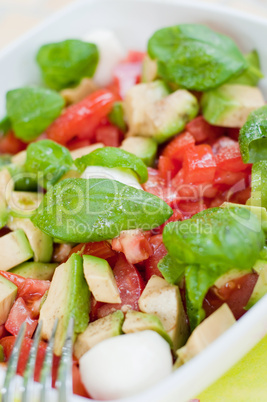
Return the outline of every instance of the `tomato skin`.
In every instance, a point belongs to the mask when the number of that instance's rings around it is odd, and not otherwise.
[[[238,143],[237,142],[230,138],[225,136],[223,136],[221,137],[213,143],[212,148],[212,152],[213,150],[214,155],[216,155],[222,151],[222,149],[234,146]]]
[[[226,284],[220,289],[214,288],[210,289],[205,298],[203,305],[207,315],[208,316],[218,309],[222,304],[226,302],[232,311],[236,319],[238,319],[245,314],[246,310],[244,308],[247,304],[252,293],[258,278],[258,275],[255,273],[250,273],[239,278],[235,279],[230,282]]]
[[[123,252],[128,262],[132,264],[136,264],[141,262],[145,260],[151,256],[153,252],[152,248],[148,240],[145,236],[141,231],[126,231],[121,233],[119,237],[112,240],[112,249],[118,252]]]
[[[211,147],[205,144],[201,145],[195,146],[195,148],[186,150],[184,157],[183,170],[184,168],[184,177],[185,183],[202,184],[200,183],[212,182],[214,178],[216,169],[216,164],[214,156]]]
[[[153,253],[145,262],[145,278],[147,281],[154,275],[156,275],[160,277],[163,277],[157,266],[159,262],[167,253],[167,251],[163,243],[162,236],[163,235],[155,235],[150,238],[150,243],[153,249]]]
[[[48,138],[59,143],[64,145],[75,137],[82,139],[91,139],[94,135],[95,130],[103,118],[111,111],[113,103],[118,99],[112,92],[102,89],[91,94],[78,103],[70,106],[51,124],[46,131]]]
[[[4,271],[0,271],[0,275],[2,276],[13,283],[18,287],[18,293],[22,287],[23,286],[25,282],[25,278],[19,275]]]
[[[75,139],[69,141],[66,145],[66,147],[70,150],[74,150],[91,145],[91,141],[89,140],[83,140],[77,139],[73,138]]]
[[[225,130],[224,128],[210,125],[209,123],[204,120],[203,116],[198,116],[186,125],[186,129],[195,139],[196,143],[200,143],[208,140],[212,141],[223,134]]]
[[[31,312],[26,305],[23,299],[20,296],[15,302],[12,307],[5,325],[6,330],[13,335],[17,336],[19,332],[21,325],[26,321],[26,328],[25,337],[31,338],[38,324],[38,320],[33,320],[31,317]]]
[[[106,259],[116,256],[116,252],[112,250],[111,245],[106,241],[99,241],[101,242],[83,243],[82,243],[78,245],[73,248],[72,249],[68,257],[69,258],[73,253],[77,253],[81,255],[91,255],[99,258]]]
[[[247,174],[243,172],[232,172],[225,170],[224,170],[217,168],[216,171],[215,175],[214,182],[216,185],[222,185],[231,186],[238,182],[247,178]]]
[[[146,55],[146,53],[141,51],[130,50],[128,53],[127,58],[126,57],[125,62],[143,62],[144,58]]]
[[[246,170],[249,165],[245,164],[244,163],[241,156],[239,145],[237,142],[236,144],[235,144],[231,146],[222,148],[217,154],[215,157],[217,165],[219,169],[225,170],[233,172],[240,172]]]
[[[95,140],[97,142],[102,143],[106,146],[115,147],[119,147],[121,141],[120,140],[120,132],[118,128],[112,125],[103,125],[105,126],[101,126],[96,129]]]
[[[10,131],[4,135],[0,138],[0,154],[2,153],[15,154],[25,149],[27,145],[19,139],[15,137],[14,132]]]
[[[85,388],[81,380],[81,376],[80,371],[78,366],[79,365],[74,363],[72,368],[73,386],[73,393],[82,397],[89,398],[91,398],[90,397]]]
[[[18,297],[22,297],[23,298],[25,302],[32,302],[37,300],[41,298],[49,288],[50,287],[50,283],[49,281],[30,279],[31,278],[26,278],[24,283],[20,288],[18,292]]]
[[[138,301],[144,288],[144,284],[140,274],[133,264],[128,263],[124,255],[120,254],[117,262],[113,271],[115,278],[120,294],[121,300],[121,304],[105,304],[99,308],[97,314],[99,318],[103,317],[117,310],[128,308],[139,311]]]
[[[152,168],[148,168],[148,172],[149,178],[147,182],[143,184],[143,186],[144,190],[150,193],[155,195],[164,200],[167,204],[173,208],[177,208],[178,202],[180,198],[175,187],[171,185],[167,185],[166,180],[163,178],[158,170]]]
[[[180,167],[180,165],[179,163],[175,163],[176,161],[171,159],[171,158],[161,155],[159,158],[158,167],[158,169],[162,177],[168,182],[176,175]]]
[[[184,153],[187,149],[193,148],[195,144],[195,138],[190,133],[186,131],[175,138],[167,145],[163,151],[162,155],[179,161],[181,162],[183,161]]]

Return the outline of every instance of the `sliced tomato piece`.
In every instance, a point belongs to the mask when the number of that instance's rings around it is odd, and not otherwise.
[[[198,184],[203,183],[212,182],[214,178],[216,169],[216,164],[215,159],[210,146],[205,144],[196,146],[192,149],[186,150],[184,157],[183,170],[184,168],[184,177],[185,183],[189,183]]]
[[[73,138],[77,137],[81,139],[90,139],[94,137],[95,130],[105,116],[111,111],[113,103],[117,100],[116,96],[111,92],[107,90],[102,89],[93,93],[78,103],[70,106],[51,124],[46,131],[48,138],[64,145]]]
[[[187,131],[183,133],[182,133],[172,140],[170,142],[165,148],[163,151],[162,155],[182,162],[183,161],[184,153],[187,149],[193,148],[195,144],[195,138]]]
[[[246,188],[236,192],[230,196],[229,201],[233,203],[242,204],[246,204],[247,200],[251,197],[251,187],[248,187]]]
[[[234,145],[227,147],[222,148],[217,154],[215,157],[218,168],[222,170],[225,170],[233,172],[238,172],[243,171],[247,169],[248,165],[243,162],[240,151],[239,145],[240,144],[236,143]]]
[[[240,128],[228,128],[227,131],[227,135],[228,133],[229,137],[236,141],[238,141],[240,130]]]
[[[192,217],[194,215],[206,209],[207,209],[207,207],[203,200],[198,201],[194,202],[190,201],[183,201],[179,203],[179,210],[182,215],[183,215],[183,219],[188,219]]]
[[[18,293],[24,284],[26,279],[23,277],[19,275],[4,271],[0,271],[0,275],[7,279],[13,283],[18,287]]]
[[[252,273],[243,276],[239,278],[233,280],[227,283],[219,289],[213,287],[207,294],[205,298],[203,306],[208,317],[211,314],[220,307],[223,303],[227,303],[232,311],[236,319],[238,319],[245,314],[246,310],[244,308],[247,304],[249,300],[257,281],[258,277],[257,273]]]
[[[66,147],[70,150],[74,150],[91,145],[91,141],[89,140],[81,140],[77,138],[75,139],[74,137],[74,139],[69,141],[66,145]]]
[[[166,180],[163,178],[158,170],[152,168],[148,168],[148,172],[149,178],[147,182],[143,184],[143,186],[144,190],[148,192],[157,196],[162,199],[169,205],[174,209],[177,208],[177,204],[179,201],[179,196],[175,187],[171,185],[167,185]]]
[[[98,127],[96,130],[95,138],[96,142],[102,143],[106,146],[115,147],[119,147],[121,141],[120,139],[121,137],[120,132],[118,128],[112,125],[105,125]]]
[[[210,125],[207,121],[204,120],[203,116],[198,116],[186,125],[186,130],[194,137],[196,142],[199,143],[203,142],[208,140],[211,141],[215,140],[217,137],[222,136],[225,130],[224,128]]]
[[[224,137],[220,137],[212,146],[212,150],[215,156],[216,155],[222,150],[222,149],[234,146],[238,143],[237,142],[226,136],[222,136]]]
[[[25,149],[27,145],[19,139],[15,137],[14,132],[10,131],[4,135],[0,137],[0,153],[15,154]]]
[[[26,329],[25,336],[31,338],[37,326],[38,320],[31,319],[31,312],[26,305],[23,299],[20,296],[15,302],[12,307],[5,325],[6,330],[13,335],[18,335],[21,325],[26,321]]]
[[[177,164],[175,160],[174,160],[169,157],[161,155],[159,158],[158,167],[158,169],[162,177],[168,182],[176,175],[178,171],[181,166],[179,162]]]
[[[158,264],[161,259],[167,254],[167,251],[163,243],[162,236],[163,235],[155,235],[150,238],[150,243],[153,249],[153,253],[145,262],[145,278],[147,281],[154,275],[158,275],[156,276],[162,277],[162,275],[158,268]]]
[[[72,248],[71,252],[68,257],[69,258],[73,253],[77,253],[81,255],[91,255],[99,258],[106,259],[116,256],[116,252],[112,250],[111,245],[106,241],[99,241],[101,242],[83,243],[82,243]]]
[[[151,256],[153,252],[152,248],[146,236],[139,230],[131,230],[122,232],[118,238],[113,239],[112,244],[112,249],[118,252],[123,252],[128,262],[132,264],[136,264],[141,262],[145,260]]]
[[[217,168],[216,171],[215,175],[214,182],[216,185],[221,185],[232,186],[236,183],[247,178],[247,174],[244,172],[233,172],[220,169]]]
[[[128,53],[127,58],[126,57],[125,62],[142,62],[144,58],[146,55],[146,53],[144,52],[132,50],[131,49]]]
[[[134,265],[133,265],[128,262],[123,254],[120,254],[117,262],[113,271],[115,278],[120,294],[122,304],[105,304],[98,309],[98,318],[104,317],[114,311],[122,309],[124,311],[128,308],[139,311],[138,302],[144,288],[144,284],[140,274]]]
[[[96,301],[93,295],[91,293],[90,304],[90,322],[91,322],[95,321],[98,317],[98,311],[101,306],[103,306],[104,303]]]
[[[90,397],[85,388],[81,380],[81,376],[79,368],[77,363],[74,363],[72,368],[73,386],[73,393],[82,397],[89,398],[91,398]]]

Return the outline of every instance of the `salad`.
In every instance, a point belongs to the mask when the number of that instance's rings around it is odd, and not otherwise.
[[[267,106],[257,82],[263,77],[257,50],[244,55],[233,40],[203,25],[183,24],[159,29],[149,39],[146,52],[131,50],[127,55],[115,34],[109,31],[93,31],[81,38],[46,44],[37,50],[36,59],[42,78],[42,85],[11,89],[6,95],[6,115],[0,123],[0,362],[7,363],[22,323],[27,322],[26,332],[18,367],[18,375],[24,372],[38,321],[42,321],[42,340],[38,352],[35,380],[39,380],[46,349],[56,318],[59,322],[55,340],[52,383],[53,387],[70,318],[74,317],[73,390],[75,394],[93,399],[106,400],[127,397],[153,386],[193,358],[229,328],[267,292],[267,250],[266,243],[267,221]]]

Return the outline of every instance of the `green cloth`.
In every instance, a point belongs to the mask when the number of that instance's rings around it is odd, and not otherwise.
[[[198,396],[201,402],[267,402],[267,379],[266,375],[267,363],[267,335],[262,341],[258,344],[239,362],[222,377],[205,391]]]

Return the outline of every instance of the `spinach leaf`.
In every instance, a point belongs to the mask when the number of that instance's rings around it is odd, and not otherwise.
[[[57,93],[48,89],[33,87],[23,87],[25,88],[16,89],[8,92],[6,96],[7,105],[7,113],[16,136],[26,142],[30,142],[39,136],[59,115],[64,105],[64,99]]]
[[[192,332],[200,323],[205,317],[205,312],[202,307],[205,296],[208,290],[215,282],[218,278],[229,270],[229,267],[222,265],[216,264],[202,265],[197,264],[193,265],[188,265],[185,270],[186,296],[186,300],[187,312]]]
[[[4,135],[5,134],[9,131],[10,131],[12,127],[11,126],[11,122],[10,120],[7,116],[3,118],[0,122],[0,136]]]
[[[100,240],[111,239],[119,235],[122,230],[134,229],[138,228],[146,230],[149,230],[158,226],[165,222],[172,214],[172,209],[161,199],[149,193],[123,184],[119,182],[106,179],[67,179],[58,183],[53,187],[49,189],[44,198],[36,213],[32,218],[33,223],[44,232],[55,238],[69,242],[79,243],[83,242],[102,241]]]
[[[36,173],[38,176],[38,182],[42,187],[47,188],[47,184],[54,184],[68,171],[69,171],[73,164],[73,160],[71,155],[68,149],[50,140],[41,140],[36,142],[29,145],[27,149],[27,155],[25,167],[28,172]]]
[[[170,82],[191,90],[204,91],[218,87],[228,80],[233,76],[247,68],[247,63],[244,57],[234,42],[229,37],[215,32],[206,26],[195,24],[182,24],[157,30],[150,39],[148,45],[148,51],[150,58],[158,60],[158,75]]]
[[[128,168],[133,170],[139,177],[141,183],[147,182],[148,177],[148,173],[147,168],[143,161],[139,158],[133,154],[122,149],[114,147],[105,147],[97,149],[89,154],[75,160],[74,162],[77,167],[80,171],[84,171],[87,166],[103,166],[111,168]]]
[[[264,77],[263,73],[261,71],[260,66],[260,62],[258,52],[255,50],[245,55],[245,57],[248,63],[248,66],[246,70],[240,74],[231,78],[227,83],[230,84],[238,84],[252,86],[257,86],[260,79]]]
[[[263,160],[267,160],[267,105],[266,105],[252,112],[249,116],[245,125],[241,128],[239,136],[239,142],[242,158],[245,163],[252,163],[257,162]]]
[[[188,264],[199,264],[203,265],[207,264],[220,263],[229,267],[241,268],[242,269],[251,268],[257,259],[262,248],[265,242],[265,237],[258,219],[252,212],[242,207],[228,208],[214,208],[198,214],[187,220],[183,221],[172,222],[166,225],[163,232],[163,241],[170,255],[182,262]]]
[[[174,258],[167,254],[167,255],[163,257],[164,258],[160,260],[158,264],[158,268],[161,273],[166,281],[172,284],[178,284],[183,277],[185,272],[185,265],[178,261]]]
[[[44,81],[48,87],[56,90],[60,90],[67,87],[77,86],[83,77],[92,77],[96,69],[99,57],[97,46],[95,44],[84,42],[80,40],[75,40],[71,39],[60,42],[43,45],[38,52],[37,57],[37,61],[41,69]]]
[[[109,121],[114,125],[118,127],[123,133],[125,133],[127,128],[124,119],[124,113],[123,109],[122,102],[115,102],[111,111],[108,116]]]

